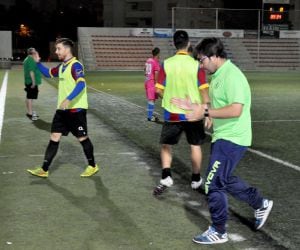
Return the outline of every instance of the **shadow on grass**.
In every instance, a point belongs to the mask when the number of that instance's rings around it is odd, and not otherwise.
[[[50,133],[51,129],[51,123],[45,121],[41,119],[38,120],[33,122],[33,125],[37,128],[41,130],[44,130]]]
[[[130,216],[121,210],[109,197],[109,190],[103,183],[100,176],[94,176],[87,179],[92,180],[94,183],[96,191],[96,195],[92,197],[87,193],[87,196],[76,196],[69,190],[56,184],[49,179],[41,179],[32,181],[30,185],[48,185],[53,190],[62,196],[73,205],[89,216],[93,222],[97,222],[100,226],[93,233],[88,235],[89,238],[85,239],[86,243],[91,244],[101,244],[106,250],[105,246],[111,249],[149,249],[157,249],[153,246],[147,246],[147,243],[152,241],[144,234],[130,217]],[[78,230],[86,230],[83,228],[78,228]]]

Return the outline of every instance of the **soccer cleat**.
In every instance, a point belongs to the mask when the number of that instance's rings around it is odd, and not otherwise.
[[[214,227],[210,226],[208,229],[208,230],[201,234],[196,236],[193,238],[193,242],[200,244],[215,244],[224,243],[228,241],[228,238],[227,233],[223,233],[223,234],[217,232]]]
[[[201,185],[203,181],[202,177],[201,176],[199,181],[192,181],[191,184],[191,188],[195,190],[199,188]]]
[[[255,229],[257,230],[261,228],[265,223],[272,209],[273,204],[273,200],[263,199],[263,203],[262,207],[256,210],[255,211]]]
[[[159,185],[155,187],[153,191],[153,195],[157,196],[162,194],[168,187],[161,184],[159,184]]]
[[[41,168],[43,167],[39,167],[35,169],[27,169],[27,171],[31,174],[35,176],[46,178],[48,177],[48,171],[45,171]]]
[[[152,114],[151,118],[147,118],[148,121],[154,122],[158,122],[159,120],[159,118],[153,115]]]
[[[171,176],[169,176],[165,178],[160,180],[160,184],[158,186],[157,185],[153,191],[153,195],[161,195],[165,190],[173,185],[173,178],[172,180]]]
[[[32,115],[27,113],[26,112],[26,116],[31,120],[32,120]]]
[[[89,177],[95,174],[99,171],[99,168],[97,164],[96,163],[95,167],[89,166],[91,165],[87,166],[87,168],[83,171],[85,172],[82,172],[80,176],[83,177]]]

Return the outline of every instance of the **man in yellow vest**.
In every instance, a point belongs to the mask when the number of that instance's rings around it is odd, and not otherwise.
[[[56,53],[58,58],[63,62],[56,67],[49,69],[40,63],[40,58],[38,54],[35,54],[34,59],[37,63],[38,68],[45,77],[59,77],[57,110],[53,119],[52,123],[50,140],[47,148],[45,154],[43,165],[36,168],[26,170],[34,176],[43,177],[48,177],[48,170],[51,163],[57,152],[60,140],[62,135],[65,136],[70,132],[78,139],[82,146],[88,162],[88,166],[81,175],[81,177],[88,177],[94,175],[99,169],[98,165],[95,162],[93,150],[93,146],[87,134],[87,128],[86,111],[88,107],[86,84],[84,77],[84,72],[83,65],[73,56],[72,49],[74,45],[73,41],[67,38],[61,38],[56,41]]]
[[[202,179],[200,175],[202,160],[202,154],[201,145],[204,143],[205,137],[204,125],[209,128],[211,124],[210,119],[206,118],[202,121],[191,122],[187,120],[186,115],[188,112],[178,108],[171,103],[172,98],[190,96],[195,103],[209,103],[208,90],[208,85],[205,72],[200,66],[199,62],[193,59],[188,53],[188,48],[190,45],[188,33],[183,30],[177,30],[173,36],[174,45],[177,50],[176,54],[164,61],[159,72],[158,80],[155,86],[157,92],[162,98],[162,106],[164,110],[164,123],[162,128],[160,140],[161,146],[161,151],[162,173],[160,183],[154,188],[153,195],[161,195],[165,190],[173,185],[173,181],[171,172],[172,156],[172,147],[178,143],[182,133],[185,133],[187,141],[190,146],[191,152],[192,171],[191,184],[191,189],[198,189],[202,183]]]

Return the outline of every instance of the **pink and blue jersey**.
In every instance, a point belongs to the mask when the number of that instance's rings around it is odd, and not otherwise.
[[[145,85],[147,85],[147,87],[154,87],[155,85],[155,73],[160,71],[160,65],[158,60],[154,58],[150,58],[146,61],[145,66]]]

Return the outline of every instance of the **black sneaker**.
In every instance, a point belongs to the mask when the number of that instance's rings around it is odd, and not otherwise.
[[[169,176],[165,178],[160,180],[160,184],[158,186],[157,185],[153,191],[153,195],[158,196],[156,195],[161,195],[167,188],[172,186],[173,184],[174,183],[172,178],[170,177],[172,176]]]
[[[160,184],[154,188],[153,193],[154,196],[158,196],[165,192],[165,191],[168,187],[164,185]]]
[[[26,112],[26,116],[31,120],[32,120],[32,115],[31,115],[27,113]]]
[[[154,122],[158,122],[159,120],[159,118],[153,115],[151,118],[147,118],[148,121]]]

